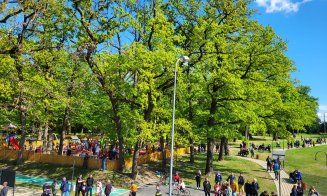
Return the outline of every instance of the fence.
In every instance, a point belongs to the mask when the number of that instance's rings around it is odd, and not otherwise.
[[[42,163],[55,164],[53,165],[70,166],[75,162],[75,166],[82,167],[83,163],[83,158],[75,156],[64,156],[49,154],[44,154],[36,153],[32,151],[25,151],[23,155],[24,160],[27,161]],[[161,152],[155,152],[144,155],[140,155],[138,160],[138,164],[144,164],[153,161],[161,160]],[[11,160],[17,158],[18,151],[4,149],[0,149],[0,155],[1,159],[6,159]],[[91,158],[88,161],[88,167],[94,169],[99,169],[101,165],[101,159]],[[107,170],[118,170],[119,166],[119,160],[107,160]],[[175,150],[174,155],[180,155],[184,154],[189,153],[189,148],[180,148]],[[130,169],[132,166],[132,158],[130,158],[125,160],[125,165],[126,169]],[[170,157],[170,153],[167,149],[166,153],[166,157]]]

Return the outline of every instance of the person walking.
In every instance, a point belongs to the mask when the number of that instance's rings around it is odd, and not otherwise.
[[[53,180],[53,182],[51,186],[52,195],[55,196],[56,196],[59,188],[59,186],[56,180]]]
[[[201,172],[199,169],[198,172],[197,172],[195,177],[196,181],[196,185],[197,189],[200,189],[201,185],[200,186],[201,180]]]
[[[251,190],[251,195],[254,196],[258,196],[258,190],[260,189],[259,185],[257,181],[258,180],[254,178],[252,183]]]
[[[110,180],[108,180],[106,185],[105,188],[104,192],[106,196],[109,196],[112,190],[112,185]]]
[[[298,182],[297,189],[296,187],[297,192],[297,196],[303,196],[304,194],[304,190],[302,186],[301,182]]]
[[[94,181],[92,173],[91,176],[90,174],[86,181],[87,187],[87,189],[86,196],[88,196],[90,192],[90,196],[92,196],[92,192]]]
[[[248,179],[244,186],[246,196],[250,196],[252,192],[252,185]]]
[[[80,194],[81,191],[82,193],[82,189],[81,189],[83,182],[82,176],[81,173],[77,179],[76,178],[76,183],[75,196],[79,196]]]
[[[205,181],[203,182],[203,186],[205,194],[205,196],[210,196],[210,192],[211,188],[210,181],[209,183],[208,178],[205,178]]]
[[[273,168],[275,176],[275,180],[278,180],[278,178],[280,170],[280,165],[277,160],[274,162],[274,168]]]
[[[297,186],[295,185],[294,184],[291,190],[290,196],[297,196]]]
[[[238,189],[239,195],[243,195],[244,193],[244,187],[245,181],[243,176],[241,172],[240,175],[238,178]]]
[[[108,154],[107,152],[103,151],[102,158],[102,171],[105,171],[106,169],[106,165]]]
[[[266,158],[267,166],[267,173],[269,169],[270,173],[272,170],[272,161],[270,157],[269,156]]]
[[[254,158],[254,148],[251,146],[250,148],[251,158]]]
[[[133,182],[131,182],[130,193],[131,196],[136,196],[137,191],[137,187],[135,183]]]
[[[61,195],[64,196],[68,196],[70,195],[69,190],[69,184],[66,178],[67,177],[63,177],[62,183],[61,184],[60,189],[62,193]]]
[[[8,182],[5,181],[3,184],[3,187],[0,192],[0,196],[7,196],[8,190],[9,190],[8,186]]]

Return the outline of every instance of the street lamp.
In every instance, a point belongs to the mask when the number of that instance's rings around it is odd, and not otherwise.
[[[172,194],[172,185],[173,167],[173,159],[174,141],[174,130],[175,112],[176,92],[176,88],[177,70],[177,66],[180,61],[184,62],[183,63],[183,65],[187,65],[188,61],[189,61],[189,57],[187,56],[182,56],[178,58],[175,64],[174,73],[174,86],[173,99],[173,103],[172,120],[172,126],[171,139],[171,143],[170,160],[170,169],[169,186],[169,196],[173,195]]]

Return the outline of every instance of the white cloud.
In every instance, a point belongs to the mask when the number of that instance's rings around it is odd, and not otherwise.
[[[324,120],[324,115],[325,117],[326,122],[327,120],[327,105],[319,105],[319,109],[318,110],[317,115],[320,119],[322,123]]]
[[[319,111],[327,112],[327,105],[319,105]]]
[[[255,0],[258,6],[263,7],[265,8],[267,13],[282,12],[287,12],[285,13],[294,12],[298,12],[300,5],[311,1],[313,0],[305,0],[294,2],[293,1],[295,0]]]

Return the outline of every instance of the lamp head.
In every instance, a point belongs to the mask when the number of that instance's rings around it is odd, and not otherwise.
[[[182,61],[184,66],[187,66],[190,59],[188,56],[181,56],[179,59]]]
[[[187,56],[184,56],[180,57],[183,62],[186,63],[184,62],[189,62],[190,58]]]

